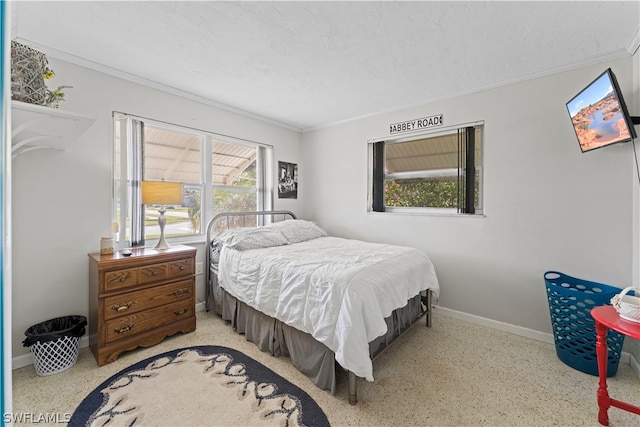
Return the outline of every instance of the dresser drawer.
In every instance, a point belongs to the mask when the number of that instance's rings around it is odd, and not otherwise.
[[[186,259],[180,260],[168,263],[168,276],[170,279],[177,278],[187,275],[193,275],[195,272],[194,258],[190,258]]]
[[[151,264],[143,267],[118,270],[105,272],[104,286],[105,286],[104,292],[119,290],[138,285],[143,285],[191,275],[194,275],[194,260],[192,258],[166,263]]]
[[[104,298],[104,319],[109,320],[121,316],[145,310],[166,304],[190,298],[193,296],[193,279],[190,279],[145,290],[131,292],[129,293]]]
[[[145,284],[164,280],[168,277],[167,272],[168,271],[166,262],[161,264],[154,264],[147,266],[139,268],[139,284]]]
[[[125,288],[137,285],[138,283],[138,268],[132,268],[130,269],[124,269],[112,271],[108,271],[104,273],[104,283],[105,291],[111,291]]]
[[[132,336],[142,332],[154,329],[166,324],[174,322],[183,318],[194,317],[194,302],[193,297],[189,299],[158,307],[144,311],[119,317],[105,322],[106,343],[114,342],[125,337]]]

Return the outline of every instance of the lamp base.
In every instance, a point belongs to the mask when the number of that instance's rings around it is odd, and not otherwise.
[[[160,230],[160,237],[157,243],[153,249],[160,250],[166,250],[170,248],[170,245],[166,241],[164,237],[164,229],[166,222],[166,218],[164,215],[166,211],[164,208],[160,208],[159,211],[160,215],[158,218],[158,222]]]
[[[153,248],[153,249],[160,250],[166,250],[170,248],[171,247],[166,241],[163,236],[161,238]]]

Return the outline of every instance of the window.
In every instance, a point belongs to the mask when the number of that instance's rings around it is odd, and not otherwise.
[[[377,212],[445,212],[469,214],[482,213],[482,123],[475,123],[463,127],[369,143],[370,170],[369,201],[369,210]]]
[[[183,203],[179,206],[166,206],[166,215],[165,237],[186,238],[203,235],[206,224],[215,214],[225,211],[251,211],[272,209],[272,185],[265,172],[271,165],[271,147],[265,145],[114,112],[114,217],[119,225],[119,241],[125,241],[127,245],[137,246],[159,238],[158,207],[141,204],[140,183],[144,180],[158,181],[163,180],[183,183]]]

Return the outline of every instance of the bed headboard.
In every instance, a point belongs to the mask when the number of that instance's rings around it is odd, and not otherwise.
[[[238,212],[223,212],[216,215],[210,220],[207,226],[206,231],[205,264],[205,274],[206,302],[207,312],[210,308],[211,288],[210,279],[211,281],[211,242],[213,237],[222,231],[235,228],[253,226],[265,225],[269,223],[282,221],[290,219],[297,219],[293,212],[285,210],[278,211],[260,211]]]

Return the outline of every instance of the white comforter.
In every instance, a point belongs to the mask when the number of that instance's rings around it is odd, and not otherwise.
[[[368,346],[369,342],[387,332],[385,320],[395,309],[405,306],[408,300],[423,290],[430,289],[438,295],[439,285],[432,263],[426,254],[414,248],[370,243],[333,237],[321,237],[305,242],[274,247],[241,251],[223,248],[219,263],[219,283],[229,293],[258,310],[312,336],[333,351],[339,364],[359,376],[373,382],[372,366]]]

